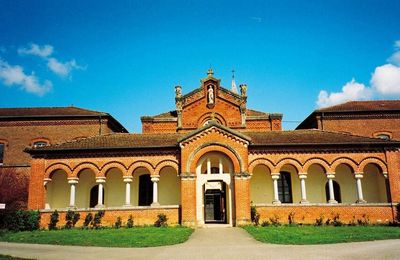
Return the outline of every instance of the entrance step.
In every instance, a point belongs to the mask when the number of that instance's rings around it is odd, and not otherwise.
[[[229,228],[233,226],[230,224],[203,224],[205,225],[201,226],[201,228]]]

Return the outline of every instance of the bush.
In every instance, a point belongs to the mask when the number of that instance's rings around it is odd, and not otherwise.
[[[355,216],[353,216],[352,220],[350,220],[348,225],[351,226],[356,226],[359,220],[356,221]]]
[[[157,219],[154,224],[155,227],[166,227],[168,226],[167,221],[168,219],[166,215],[161,213],[162,214],[158,214]]]
[[[315,220],[315,226],[322,226],[324,223],[324,216],[323,215],[319,215],[321,216]]]
[[[122,222],[121,217],[118,216],[116,221],[114,225],[114,227],[118,229],[122,226]]]
[[[295,218],[295,214],[294,212],[290,212],[288,216],[288,221],[289,225],[294,225],[296,224],[295,220],[294,216]]]
[[[93,217],[92,213],[88,213],[85,218],[83,225],[83,228],[88,228],[93,219]]]
[[[75,226],[75,225],[79,219],[80,218],[80,214],[78,213],[73,212],[75,211],[68,210],[65,217],[66,223],[64,227],[67,229],[70,229]]]
[[[50,223],[48,225],[49,230],[53,230],[57,229],[57,224],[59,220],[59,214],[57,210],[56,210],[51,214],[50,219]]]
[[[105,213],[105,211],[103,210],[99,210],[95,215],[92,222],[92,227],[95,229],[97,229],[101,227],[101,220]]]
[[[270,226],[270,222],[266,221],[263,221],[261,224],[262,227],[265,227]]]
[[[30,231],[39,229],[40,218],[40,214],[39,211],[26,211],[20,210],[18,211],[12,211],[4,212],[2,215],[1,223],[0,227],[1,229],[5,229],[13,231]]]
[[[133,217],[134,216],[130,215],[127,222],[127,228],[132,228],[134,225]]]
[[[396,206],[396,222],[399,223],[400,223],[400,204],[399,202]]]
[[[362,217],[362,219],[358,219],[357,221],[359,225],[366,226],[370,224],[370,220],[368,215],[367,214],[363,214]]]
[[[252,224],[253,222],[255,226],[258,226],[259,224],[260,215],[257,211],[256,207],[255,206],[251,206],[251,218]]]
[[[340,216],[341,215],[337,214],[333,216],[332,225],[335,226],[342,226],[343,224],[340,219]]]
[[[270,221],[272,225],[277,226],[281,225],[281,223],[279,221],[279,217],[278,215],[274,215],[274,216],[269,218]]]

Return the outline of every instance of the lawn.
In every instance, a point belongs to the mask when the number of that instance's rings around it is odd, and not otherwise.
[[[11,232],[0,233],[0,241],[25,243],[64,245],[94,246],[109,247],[147,247],[171,245],[185,242],[193,232],[193,229],[181,227],[158,228],[154,227],[136,227],[133,228],[85,230],[79,229],[49,231],[45,230],[28,232],[28,231],[15,233]]]
[[[243,228],[257,240],[265,243],[282,244],[302,245],[319,244],[325,244],[351,242],[378,240],[389,239],[400,239],[400,227],[378,226],[343,226],[339,227],[327,226],[275,226],[263,227],[247,226]]]

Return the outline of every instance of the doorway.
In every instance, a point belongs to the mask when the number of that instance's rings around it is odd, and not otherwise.
[[[204,209],[205,223],[216,223],[227,224],[226,196],[226,190],[225,186],[223,182],[213,182],[212,188],[207,189],[207,184],[205,185],[206,189],[204,195]]]

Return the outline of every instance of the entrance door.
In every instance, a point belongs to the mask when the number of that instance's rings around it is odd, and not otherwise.
[[[205,213],[204,211],[205,219],[205,223],[226,223],[226,194],[225,189],[219,190],[221,189],[207,189],[204,195],[204,205]]]

